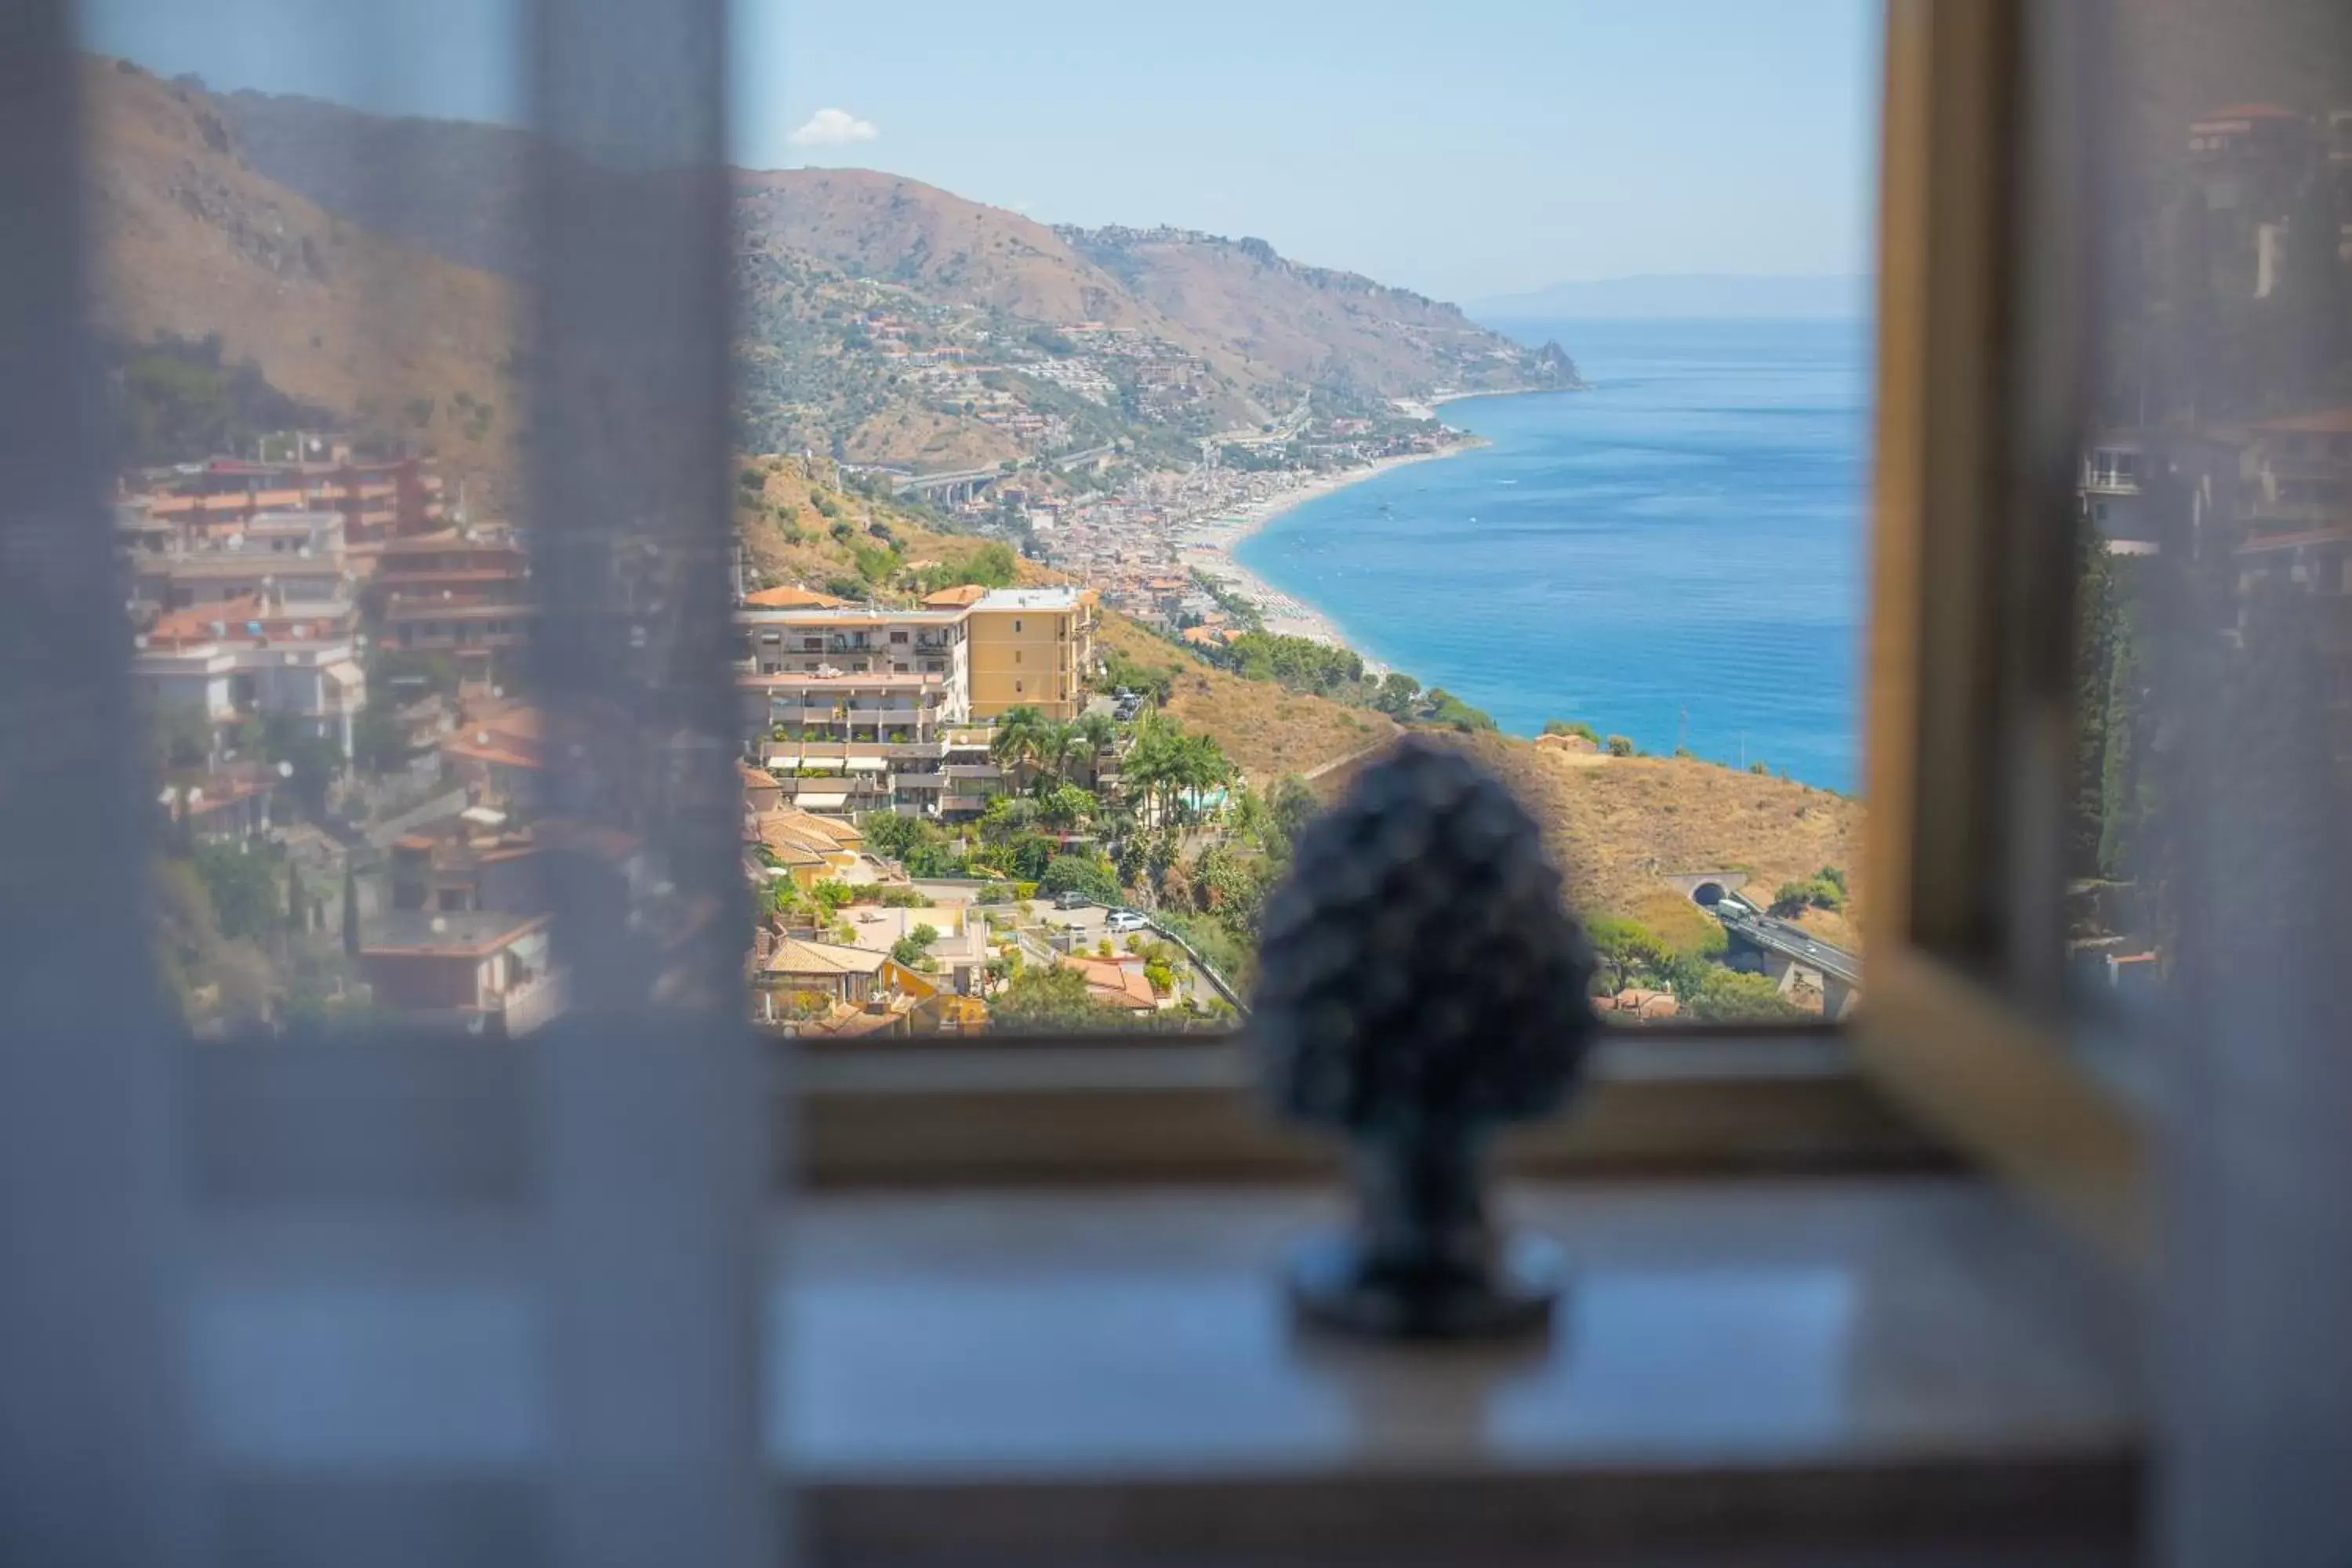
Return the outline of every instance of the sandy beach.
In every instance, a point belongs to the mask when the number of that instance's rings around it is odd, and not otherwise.
[[[1276,590],[1243,566],[1234,556],[1234,546],[1295,508],[1403,466],[1453,458],[1485,443],[1474,442],[1445,451],[1386,458],[1366,467],[1313,479],[1277,496],[1184,526],[1176,538],[1180,563],[1222,584],[1256,608],[1269,632],[1304,637],[1333,646],[1350,647],[1337,626],[1315,608]],[[1367,656],[1366,668],[1374,674],[1385,674],[1387,668]]]

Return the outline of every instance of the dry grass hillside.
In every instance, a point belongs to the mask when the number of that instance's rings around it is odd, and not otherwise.
[[[423,435],[458,473],[504,477],[520,417],[509,374],[516,304],[507,282],[381,237],[334,217],[250,169],[221,106],[200,89],[164,81],[127,63],[92,59],[84,65],[93,151],[88,200],[102,278],[96,310],[100,327],[121,339],[144,343],[160,333],[192,339],[218,334],[227,362],[251,361],[280,392],[350,416],[359,429]],[[452,406],[459,395],[493,411],[483,428],[456,420]]]
[[[1811,878],[1826,866],[1858,874],[1864,807],[1851,799],[1799,784],[1694,760],[1576,756],[1503,735],[1457,737],[1457,742],[1508,783],[1543,826],[1580,910],[1635,918],[1669,936],[1704,931],[1713,922],[1660,877],[1680,872],[1732,871],[1747,874],[1746,897],[1765,903],[1781,884]],[[1843,912],[1808,910],[1800,922],[1831,942],[1858,951],[1857,909],[1851,903]],[[1345,783],[1337,773],[1321,782],[1334,795]]]
[[[885,410],[860,424],[845,441],[845,454],[850,462],[904,465],[923,472],[953,472],[985,467],[1024,455],[1020,443],[1004,431],[974,418],[946,415],[919,405],[904,405]]]
[[[1077,234],[1076,246],[1144,300],[1203,337],[1230,346],[1241,354],[1240,379],[1254,385],[1272,379],[1346,384],[1363,392],[1397,396],[1435,385],[1517,385],[1534,379],[1527,356],[1468,320],[1458,308],[1350,273],[1297,264],[1257,243],[1160,230],[1143,234],[1113,230]]]
[[[823,591],[830,581],[859,575],[857,548],[887,549],[885,538],[872,531],[878,524],[894,542],[901,576],[930,565],[962,566],[988,544],[982,538],[936,531],[908,510],[845,487],[835,465],[824,458],[769,456],[742,459],[737,473],[736,521],[760,586],[798,584]],[[1016,558],[1016,581],[1024,584],[1056,583],[1066,580],[1034,563]],[[870,584],[877,597],[909,597],[911,590],[896,582]],[[835,537],[836,524],[847,524],[847,539]],[[746,474],[758,476],[757,488],[742,483]]]
[[[1319,697],[1291,692],[1274,683],[1252,680],[1213,668],[1119,614],[1105,615],[1099,642],[1145,665],[1173,671],[1173,689],[1165,710],[1185,727],[1213,735],[1250,781],[1262,785],[1287,773],[1307,774],[1382,742],[1399,732],[1396,724],[1378,712],[1349,707]]]
[[[1092,321],[1159,331],[1164,322],[1042,224],[894,174],[857,169],[801,169],[737,174],[739,222],[764,227],[784,245],[852,274],[908,284],[938,298],[1003,310],[1033,321],[1064,324]]]

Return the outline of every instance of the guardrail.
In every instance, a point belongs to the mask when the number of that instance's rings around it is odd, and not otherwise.
[[[1244,998],[1185,938],[1153,921],[1146,914],[1146,926],[1180,949],[1208,981],[1214,991],[1244,1019],[1250,1016],[1250,1009]]]

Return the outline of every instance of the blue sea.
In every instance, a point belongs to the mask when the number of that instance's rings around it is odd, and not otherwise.
[[[1731,764],[1758,762],[1811,784],[1851,793],[1858,773],[1870,329],[1855,321],[1495,322],[1525,342],[1559,338],[1592,390],[1475,399],[1447,405],[1443,417],[1492,443],[1456,458],[1407,466],[1301,506],[1240,544],[1240,561],[1276,587],[1323,611],[1359,650],[1488,711],[1507,731],[1534,735],[1548,718],[1579,719],[1659,752],[1677,747]]]

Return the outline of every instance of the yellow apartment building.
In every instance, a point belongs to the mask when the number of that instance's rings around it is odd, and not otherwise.
[[[1076,719],[1084,704],[1083,680],[1092,663],[1097,598],[1093,589],[1056,587],[993,590],[971,603],[967,622],[971,717],[984,721],[1020,706],[1035,706],[1050,718],[1065,721]]]

